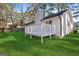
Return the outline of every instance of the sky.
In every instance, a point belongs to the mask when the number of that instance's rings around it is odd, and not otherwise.
[[[15,9],[17,12],[21,12],[21,8],[22,9],[24,13],[30,5],[31,6],[30,4],[24,3],[18,3],[16,4],[15,5]]]
[[[23,5],[23,11],[25,12],[26,9],[30,6],[31,6],[31,4],[25,3],[15,3],[17,4],[13,4],[17,7],[15,8],[17,12],[20,12],[20,10],[22,7]],[[74,11],[78,9],[79,9],[78,6],[79,8],[79,4],[77,3],[72,3],[70,7],[71,10]]]
[[[21,7],[24,13],[30,5],[31,7],[31,4],[23,3],[18,3],[14,4],[16,6],[15,9],[17,12],[21,12]],[[79,10],[79,4],[77,3],[72,3],[70,6],[71,11],[72,9],[72,13],[78,10]],[[78,16],[75,21],[75,22],[78,21],[79,21],[79,17]],[[72,15],[78,15],[79,16],[79,13],[75,14]],[[22,8],[22,6],[23,6],[23,7]],[[56,12],[56,11],[55,10],[55,12]]]
[[[74,22],[79,22],[79,14],[79,13],[75,14],[74,13],[74,12],[79,11],[79,3],[75,3],[74,5],[74,3],[70,6],[70,10],[71,9],[74,16],[78,16],[78,17],[74,18],[73,17]]]

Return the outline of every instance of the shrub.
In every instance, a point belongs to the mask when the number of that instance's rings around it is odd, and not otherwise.
[[[72,31],[75,33],[77,33],[77,30]]]

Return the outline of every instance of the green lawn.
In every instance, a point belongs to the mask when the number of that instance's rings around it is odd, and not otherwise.
[[[28,35],[25,37],[23,32],[16,32],[2,33],[1,31],[0,36],[0,53],[5,53],[7,55],[20,56],[24,56],[28,55],[29,56],[33,55],[34,56],[38,56],[43,55],[41,56],[47,55],[45,56],[52,55],[50,56],[59,55],[57,56],[61,55],[65,56],[64,55],[70,56],[68,55],[76,55],[74,56],[79,55],[79,34],[78,33],[76,34],[73,33],[73,34],[66,35],[64,38],[60,39],[57,37],[53,37],[52,35],[52,39],[49,39],[49,37],[45,37],[44,39],[44,43],[42,45],[40,42],[40,38],[38,37],[33,36],[33,39],[30,39]]]

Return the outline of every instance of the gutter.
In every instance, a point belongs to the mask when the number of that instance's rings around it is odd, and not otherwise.
[[[58,16],[60,20],[60,36],[62,36],[62,21],[61,16]]]

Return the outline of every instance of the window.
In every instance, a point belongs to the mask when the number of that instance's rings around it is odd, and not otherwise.
[[[46,24],[52,24],[52,20],[48,21],[47,20]]]

